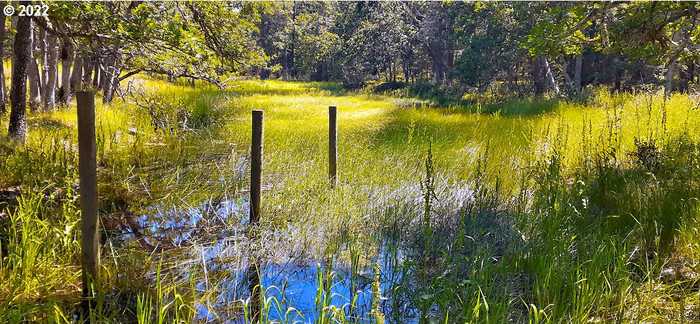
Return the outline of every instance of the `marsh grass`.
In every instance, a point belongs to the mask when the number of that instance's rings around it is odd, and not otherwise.
[[[103,222],[103,300],[92,316],[106,321],[179,322],[250,318],[245,293],[230,285],[232,269],[243,268],[249,253],[272,264],[286,262],[298,264],[331,259],[316,273],[316,314],[306,316],[321,322],[372,322],[427,319],[448,322],[498,322],[674,321],[698,319],[697,266],[699,243],[697,238],[700,113],[691,96],[675,95],[668,100],[655,93],[613,94],[600,90],[586,102],[520,99],[491,106],[435,106],[420,98],[345,91],[336,84],[271,81],[238,81],[225,92],[199,83],[194,87],[141,78],[138,85],[164,102],[165,107],[185,106],[191,126],[170,131],[155,130],[152,115],[128,101],[97,107],[100,212]],[[20,200],[0,203],[0,245],[0,321],[74,321],[80,294],[75,109],[71,107],[53,112],[30,114],[30,134],[26,145],[0,144],[0,189],[21,186]],[[170,223],[155,208],[174,210],[174,219],[207,200],[211,206],[233,198],[245,206],[251,109],[265,109],[263,218],[255,241],[245,238],[245,211],[221,220],[213,213],[201,212],[203,221],[190,225],[195,233],[182,243],[166,234],[149,238],[154,251],[147,250],[135,240],[124,240],[126,213],[142,217],[157,230]],[[349,264],[353,287],[372,282],[371,314],[355,314],[359,300],[353,297],[345,306],[331,303],[329,285],[341,281],[339,270]],[[327,177],[327,106],[339,108],[339,184],[331,191]],[[299,318],[292,301],[268,296],[278,287],[264,287],[263,314],[275,307],[285,322]],[[221,302],[227,294],[236,296],[227,309]],[[675,271],[670,281],[659,276],[669,269]],[[162,112],[177,121],[177,110]],[[7,117],[0,124],[6,130]]]

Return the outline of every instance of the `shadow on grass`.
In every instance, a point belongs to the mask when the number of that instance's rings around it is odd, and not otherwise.
[[[346,89],[340,84],[332,82],[313,82],[308,85],[309,88],[318,90],[319,91],[324,91],[334,96],[338,96],[347,95],[351,90]]]
[[[555,111],[560,104],[559,100],[554,99],[532,98],[526,99],[513,99],[505,102],[482,105],[480,110],[474,107],[476,106],[471,106],[470,109],[475,112],[494,114],[498,114],[502,116],[534,116],[549,113]]]
[[[314,82],[292,81],[266,80],[245,80],[236,82],[227,92],[233,95],[238,96],[267,95],[298,95],[321,94],[329,96],[340,96],[348,94],[350,90],[345,89],[342,85],[334,82]]]
[[[489,143],[496,146],[502,153],[527,146],[532,142],[531,130],[533,125],[527,119],[487,116],[460,109],[430,108],[399,109],[391,116],[391,120],[381,128],[373,138],[376,145],[380,146],[387,146],[393,149],[398,149],[404,145],[408,149],[413,145],[423,145],[431,142],[438,147],[453,148],[461,148],[479,143]]]
[[[66,124],[61,121],[45,117],[37,117],[35,118],[31,118],[27,121],[30,128],[39,128],[49,130],[66,130],[72,128]]]
[[[472,102],[467,100],[459,100],[451,101],[447,106],[451,107],[451,110],[475,114],[499,115],[506,117],[519,117],[536,116],[554,112],[562,103],[559,99],[537,98],[513,98],[498,102],[481,104]]]
[[[504,116],[525,116],[543,114],[554,111],[560,103],[559,99],[541,98],[534,97],[526,98],[508,98],[496,101],[483,98],[486,95],[480,94],[451,92],[447,90],[428,83],[422,82],[411,84],[403,82],[383,82],[368,88],[373,93],[386,95],[399,98],[406,101],[412,101],[420,103],[424,107],[448,107],[473,113],[492,114],[498,114]],[[482,96],[482,100],[476,99]],[[485,104],[483,99],[488,100]]]

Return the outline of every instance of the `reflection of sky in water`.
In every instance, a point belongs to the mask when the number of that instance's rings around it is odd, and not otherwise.
[[[139,225],[143,227],[147,237],[154,242],[167,242],[176,246],[188,243],[196,243],[194,239],[202,239],[202,228],[215,236],[207,238],[214,242],[195,249],[192,261],[204,266],[205,278],[195,283],[196,289],[201,292],[216,290],[219,294],[212,297],[208,305],[200,304],[196,306],[198,320],[206,322],[242,322],[242,314],[230,313],[233,305],[239,305],[250,296],[246,275],[247,263],[245,259],[247,243],[240,241],[243,225],[248,224],[248,201],[246,196],[236,199],[227,199],[217,202],[207,201],[195,207],[180,209],[165,209],[161,206],[152,207],[147,214],[138,218]],[[314,323],[320,312],[316,301],[319,284],[319,271],[326,277],[328,271],[314,262],[282,262],[262,264],[261,274],[265,297],[272,300],[268,315],[270,320],[295,323]],[[334,275],[330,290],[330,306],[343,311],[350,320],[369,323],[371,310],[373,270],[371,265],[361,270],[355,281],[356,291],[352,294],[349,266],[341,264],[333,267]],[[404,289],[410,289],[409,275],[405,275],[401,265],[404,260],[401,250],[391,249],[385,241],[375,261],[380,263],[381,271],[380,284],[382,295],[381,309],[388,321],[397,321],[392,315],[398,314],[400,323],[418,323],[418,311],[407,302],[395,300],[392,292],[399,284]],[[436,201],[434,209],[445,211],[452,211],[464,208],[466,202],[474,200],[474,191],[467,186],[439,192],[441,199]],[[391,206],[398,202],[413,202],[409,206],[422,206],[420,185],[402,187],[396,191],[384,192],[376,198],[379,206]],[[216,283],[208,282],[205,274],[217,272]],[[354,295],[356,298],[352,315],[349,310]],[[213,225],[233,225],[220,227],[215,229]],[[183,268],[183,272],[191,271]]]
[[[317,301],[317,295],[319,291],[319,270],[325,279],[328,270],[318,264],[309,263],[302,265],[290,264],[267,264],[261,270],[261,279],[265,292],[265,297],[272,300],[268,315],[270,320],[294,323],[312,323],[316,321],[320,311]],[[352,295],[352,283],[350,279],[350,271],[344,267],[335,267],[333,271],[333,278],[330,288],[330,301],[326,304],[341,310],[348,316],[352,316],[360,322],[369,322],[371,309],[373,271],[371,267],[362,270],[357,276],[355,283],[356,294]],[[204,321],[220,322],[226,318],[217,318],[216,308],[234,304],[237,301],[246,300],[250,295],[244,267],[238,267],[229,271],[229,276],[217,286],[222,293],[216,299],[216,303],[208,307],[201,304],[197,306],[198,319]],[[396,267],[401,258],[400,251],[393,254],[385,247],[377,260],[381,266],[380,286],[383,300],[402,279],[402,271]],[[205,259],[214,258],[225,250],[224,245],[218,243],[201,250]],[[406,307],[403,322],[414,322],[415,310]],[[217,264],[213,260],[208,270],[227,268],[226,264]],[[197,290],[203,291],[207,288],[205,282],[201,281],[197,283]],[[391,312],[388,303],[383,303],[382,310],[386,315]],[[349,312],[354,299],[353,314]]]
[[[325,276],[325,270],[317,265],[310,265],[302,267],[296,266],[286,269],[277,265],[272,265],[265,268],[262,283],[266,290],[266,296],[275,298],[280,304],[271,306],[269,315],[271,320],[285,320],[285,313],[289,316],[286,320],[308,322],[315,322],[315,315],[321,313],[316,301],[319,285],[318,274],[319,270]],[[350,278],[348,272],[337,272],[334,277],[330,289],[330,300],[328,304],[349,312],[353,297]],[[355,307],[358,314],[368,314],[371,306],[371,283],[365,281],[357,284]],[[290,306],[302,313],[291,312],[286,313]]]
[[[248,221],[248,203],[247,198],[226,199],[213,206],[210,201],[205,202],[198,206],[184,209],[172,208],[164,210],[161,206],[155,206],[150,208],[151,212],[145,215],[138,217],[138,225],[146,232],[148,237],[157,241],[166,241],[174,246],[178,246],[195,238],[195,230],[205,222],[207,223],[216,222],[224,225],[231,218],[235,219],[238,224],[246,224]]]
[[[318,264],[297,265],[289,264],[267,264],[261,270],[261,279],[265,292],[265,296],[273,300],[269,313],[269,319],[278,321],[307,323],[314,322],[320,312],[316,300],[319,286],[318,277],[320,271],[325,278],[327,271]],[[151,207],[152,213],[140,216],[137,221],[149,238],[155,241],[167,241],[177,246],[197,237],[196,229],[212,221],[226,222],[230,218],[238,224],[246,224],[248,220],[248,199],[241,198],[237,200],[224,200],[212,207],[211,202],[206,202],[197,207],[182,209],[164,209],[160,206]],[[222,291],[210,305],[198,304],[196,308],[198,320],[209,322],[220,322],[228,319],[217,317],[217,308],[231,305],[248,298],[250,294],[246,273],[246,265],[242,263],[234,264],[220,261],[219,257],[238,254],[240,247],[235,246],[235,242],[224,238],[199,249],[199,263],[205,264],[205,272],[224,271],[229,274],[224,280],[216,284],[217,291]],[[328,304],[349,313],[353,299],[349,270],[335,268],[330,289],[330,300]],[[360,316],[360,321],[366,321],[370,312],[372,298],[371,283],[373,274],[370,268],[361,273],[356,283],[356,296],[353,313]],[[201,280],[194,285],[197,290],[203,292],[212,288],[207,280]],[[382,279],[382,291],[390,291],[390,283]],[[382,268],[390,269],[388,264]]]

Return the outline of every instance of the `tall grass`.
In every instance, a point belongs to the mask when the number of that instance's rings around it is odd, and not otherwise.
[[[213,321],[232,316],[245,320],[250,311],[241,300],[227,308],[219,302],[231,291],[232,272],[250,252],[270,263],[330,261],[317,271],[315,314],[301,314],[322,322],[400,322],[411,318],[448,322],[501,322],[680,321],[679,308],[692,315],[699,300],[694,283],[700,244],[697,237],[700,113],[691,97],[677,94],[667,100],[656,94],[613,94],[600,90],[587,102],[524,99],[488,106],[406,104],[425,100],[343,90],[334,84],[269,81],[240,81],[227,91],[201,86],[194,88],[153,80],[140,80],[146,93],[162,99],[164,111],[154,115],[128,101],[97,107],[100,211],[104,226],[103,271],[106,277],[102,305],[92,316],[104,321],[183,322],[202,320],[202,308]],[[74,106],[62,111],[30,114],[30,135],[26,145],[1,144],[0,189],[19,186],[22,193],[18,203],[0,204],[0,243],[0,321],[71,321],[80,300],[75,115]],[[255,242],[243,237],[244,212],[222,220],[205,211],[192,236],[179,246],[168,240],[171,232],[152,236],[153,252],[134,240],[123,241],[125,215],[145,215],[157,230],[186,217],[192,207],[234,199],[245,207],[251,108],[265,109],[265,141],[263,218]],[[339,282],[345,266],[349,266],[353,290],[370,281],[372,300],[370,314],[359,314],[357,294],[343,307],[332,303],[330,285]],[[327,178],[327,106],[339,106],[339,185],[331,191]],[[263,319],[275,307],[285,322],[300,318],[287,301],[270,297],[277,287],[263,287]],[[154,116],[173,121],[166,130],[154,128]],[[157,209],[176,210],[172,215],[152,212]],[[201,251],[223,249],[210,258]],[[186,111],[187,123],[182,124],[181,111]]]
[[[700,194],[695,175],[698,170],[698,146],[684,137],[666,139],[666,144],[657,147],[653,142],[638,142],[635,150],[628,153],[602,148],[589,160],[592,165],[580,164],[566,177],[561,165],[561,157],[555,153],[534,168],[533,204],[529,211],[520,216],[524,233],[528,238],[528,253],[521,256],[519,263],[523,271],[534,278],[531,297],[540,308],[547,307],[550,317],[578,322],[596,318],[607,321],[654,320],[682,320],[683,314],[646,312],[644,304],[639,304],[637,294],[674,294],[683,298],[697,298],[697,294],[689,290],[673,291],[673,285],[683,285],[682,281],[690,279],[678,277],[668,286],[658,286],[659,273],[671,263],[678,262],[688,265],[696,262],[677,251],[681,228],[695,226],[698,216],[697,200]],[[657,285],[654,290],[644,292],[642,288],[651,284]]]

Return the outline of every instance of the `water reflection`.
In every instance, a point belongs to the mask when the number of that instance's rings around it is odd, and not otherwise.
[[[418,280],[422,266],[431,274],[444,273],[447,255],[432,256],[432,261],[424,262],[420,228],[423,202],[420,185],[408,183],[400,188],[387,188],[371,193],[373,205],[367,207],[369,217],[380,217],[381,228],[374,230],[378,237],[371,245],[373,251],[361,251],[362,260],[342,257],[337,251],[330,260],[321,259],[324,252],[309,251],[308,239],[317,244],[325,242],[327,227],[310,224],[290,224],[264,228],[252,238],[249,232],[247,197],[210,200],[191,208],[176,208],[152,207],[147,215],[138,217],[137,222],[147,240],[154,245],[180,247],[176,250],[178,266],[173,270],[186,280],[193,278],[198,295],[197,320],[203,322],[244,322],[244,308],[250,310],[251,287],[259,280],[265,302],[261,319],[282,322],[312,323],[324,316],[359,322],[371,322],[373,301],[378,301],[377,308],[390,322],[405,323],[418,322],[421,315],[432,320],[441,316],[436,303],[423,308],[423,315],[418,311],[416,301],[431,291],[430,283]],[[485,249],[500,257],[516,236],[511,223],[497,211],[497,204],[488,201],[476,203],[477,197],[483,197],[468,184],[438,181],[436,192],[441,199],[434,202],[431,221],[436,240],[432,243],[436,249],[460,254],[465,260]],[[456,273],[444,279],[465,281],[469,266],[450,270]],[[458,233],[469,239],[463,245],[455,245]],[[259,279],[251,282],[251,268],[258,269]],[[373,293],[373,282],[378,282],[380,296]],[[374,265],[379,264],[380,275],[375,280]]]
[[[368,266],[353,274],[348,264],[338,264],[331,266],[322,262],[308,262],[300,264],[288,262],[263,264],[260,268],[260,278],[268,305],[265,310],[268,320],[294,323],[315,323],[321,314],[342,313],[345,317],[361,322],[369,322],[373,298],[372,285],[374,275],[372,265]],[[250,297],[249,283],[246,273],[247,265],[222,264],[213,261],[216,265],[208,269],[228,269],[224,280],[217,284],[220,292],[215,301],[207,305],[198,305],[198,320],[218,322],[224,319],[230,322],[243,322],[239,311],[238,317],[228,312],[231,305],[240,304]],[[380,286],[381,296],[375,296],[382,301],[390,299],[393,289],[402,283],[404,276],[401,266],[401,256],[399,251],[385,244],[375,261],[380,265]],[[404,313],[400,322],[414,322],[416,313],[407,303],[395,311]],[[401,303],[382,303],[379,310],[386,314],[392,314],[392,307]],[[214,244],[209,251],[203,250],[204,255],[216,255],[212,251],[223,252],[221,244]],[[207,289],[205,282],[200,282],[197,287],[203,291]]]

